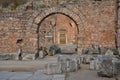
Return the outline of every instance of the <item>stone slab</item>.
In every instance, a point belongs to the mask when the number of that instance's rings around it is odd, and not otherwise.
[[[43,73],[43,72],[39,70],[34,73],[34,75],[28,80],[51,80],[50,76]]]
[[[61,74],[62,75],[54,75],[52,76],[52,80],[65,80],[65,75]]]
[[[13,72],[12,74],[14,75],[8,79],[11,80],[29,80],[30,78],[30,76],[31,78],[33,74],[30,72]]]
[[[12,75],[13,77],[13,73],[5,71],[1,71],[3,72],[0,72],[0,80],[4,79],[2,80],[6,79],[5,80],[11,77]]]
[[[62,73],[61,66],[62,66],[61,63],[48,63],[47,65],[46,63],[45,69],[45,73],[48,74],[58,74]]]

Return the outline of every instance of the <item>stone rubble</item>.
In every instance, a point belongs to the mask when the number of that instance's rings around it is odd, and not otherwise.
[[[120,68],[119,70],[120,66],[119,68],[120,64],[120,58],[114,55],[111,56],[111,54],[109,55],[99,55],[95,57],[91,58],[89,69],[92,70],[96,70],[99,72],[97,73],[99,77],[110,77],[108,78],[112,77],[116,77],[115,76],[119,77],[120,73]],[[106,53],[108,53],[107,51]]]
[[[45,55],[43,51],[41,50],[39,53],[39,58],[41,59],[45,57]]]
[[[58,58],[58,62],[56,63],[50,63],[46,64],[45,73],[48,74],[58,74],[70,72],[78,71],[80,68],[81,63],[80,58],[80,56],[76,55],[69,55],[71,56],[67,55],[60,55]]]
[[[22,60],[34,60],[34,55],[36,54],[31,54],[23,53],[22,58]]]
[[[119,54],[118,49],[114,48],[106,47],[93,46],[90,48],[84,48],[83,51],[83,55],[81,55],[81,59],[82,63],[90,63],[89,65],[89,69],[92,70],[97,70],[98,72],[98,76],[103,77],[112,77],[119,76],[120,74],[119,65],[120,67],[120,58]]]
[[[4,53],[6,54],[2,53],[0,55],[0,60],[15,60],[17,58],[17,54],[13,53],[9,54],[10,53]]]
[[[46,63],[45,69],[45,73],[48,74],[61,74],[62,72],[61,67],[61,63],[48,63],[47,65]]]
[[[108,49],[105,54],[105,55],[109,55],[110,56],[114,55],[114,52]]]
[[[83,59],[82,63],[89,64],[90,62],[91,57],[92,59],[92,55],[85,55],[81,57],[83,58]]]

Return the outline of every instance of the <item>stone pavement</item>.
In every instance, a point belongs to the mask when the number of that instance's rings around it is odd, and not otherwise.
[[[0,73],[0,80],[26,80],[34,74],[31,72],[13,72],[3,71],[1,72]]]
[[[33,72],[15,72],[1,71],[0,74],[0,80],[65,80],[65,75],[62,74],[58,75],[59,74],[53,75],[47,75],[38,70],[39,71]]]

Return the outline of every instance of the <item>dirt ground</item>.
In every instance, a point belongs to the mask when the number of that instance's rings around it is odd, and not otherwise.
[[[91,70],[89,70],[89,65],[88,64],[86,65],[82,64],[81,67],[81,69],[79,71],[70,73],[67,74],[67,79],[65,80],[115,80],[115,78],[112,78],[100,77],[97,76],[97,71]]]

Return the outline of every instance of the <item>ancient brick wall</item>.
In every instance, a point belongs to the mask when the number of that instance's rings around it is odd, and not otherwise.
[[[6,12],[0,13],[0,52],[15,52],[18,44],[15,43],[19,40],[22,40],[21,47],[22,45],[23,51],[32,52],[33,52],[37,49],[38,45],[38,32],[40,31],[39,29],[43,20],[44,19],[49,15],[53,14],[54,13],[58,13],[63,14],[68,16],[75,21],[79,32],[77,35],[78,47],[78,53],[81,54],[81,50],[86,47],[90,47],[93,43],[97,44],[101,46],[115,47],[115,41],[116,29],[115,31],[116,25],[116,0],[102,0],[98,1],[92,0],[81,0],[77,3],[71,3],[66,5],[62,5],[50,8],[43,8],[38,11],[35,10],[31,11],[13,12]]]
[[[116,18],[116,5],[115,0],[114,1],[112,0],[105,0],[107,1],[103,0],[105,1],[96,1],[91,4],[89,3],[87,7],[84,7],[83,11],[86,15],[86,20],[84,22],[84,28],[80,29],[80,35],[83,37],[80,37],[79,44],[81,44],[80,48],[81,47],[90,47],[92,43],[93,44],[94,43],[100,45],[100,46],[104,46],[115,47],[115,35],[116,35],[115,31],[116,23],[115,24]]]
[[[30,25],[29,26],[29,22],[28,20],[31,16],[32,12],[2,12],[4,13],[0,13],[0,52],[7,52],[12,53],[10,52],[15,52],[18,48],[19,47],[17,43],[18,40],[22,40],[22,44],[20,45],[23,49],[25,51],[30,51],[30,52],[35,50],[36,48],[36,41],[37,43],[36,36],[37,36],[36,33],[36,29],[34,29],[34,26]]]

